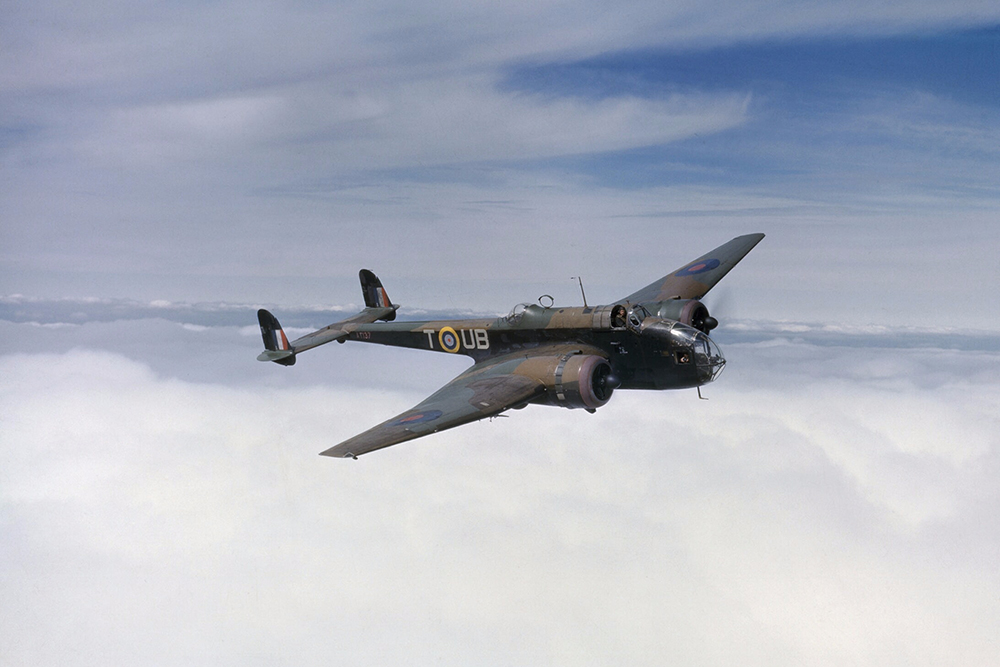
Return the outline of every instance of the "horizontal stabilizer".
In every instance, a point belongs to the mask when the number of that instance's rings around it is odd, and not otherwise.
[[[366,308],[356,315],[308,334],[293,341],[292,348],[297,353],[334,341],[342,341],[346,340],[350,332],[356,329],[358,325],[372,323],[381,320],[387,320],[395,318],[395,311],[398,306],[391,306],[383,308]]]
[[[264,350],[257,358],[258,361],[273,361],[278,362],[283,359],[294,357],[294,352],[290,350]]]
[[[400,305],[392,304],[381,282],[374,273],[366,269],[362,269],[359,274],[364,299],[366,307],[359,313],[348,318],[307,334],[290,343],[277,320],[268,310],[261,309],[257,312],[265,349],[257,358],[261,361],[271,361],[287,366],[294,365],[296,358],[296,354],[333,341],[344,342],[352,331],[360,325],[381,321],[393,321]]]

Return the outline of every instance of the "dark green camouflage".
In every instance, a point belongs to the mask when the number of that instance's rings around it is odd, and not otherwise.
[[[394,322],[398,306],[392,304],[376,275],[365,269],[360,274],[366,308],[360,313],[288,343],[276,318],[263,308],[257,313],[266,350],[257,359],[291,366],[299,353],[329,342],[358,341],[470,356],[476,363],[417,406],[321,453],[333,457],[355,457],[381,448],[536,403],[593,411],[607,403],[615,389],[672,389],[696,387],[716,379],[726,361],[706,333],[718,324],[699,300],[763,238],[763,233],[738,237],[614,304],[594,307],[547,307],[521,304],[505,317],[452,320]]]

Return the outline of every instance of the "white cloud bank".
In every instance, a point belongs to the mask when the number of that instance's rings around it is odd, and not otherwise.
[[[621,393],[595,416],[533,407],[492,423],[479,423],[352,461],[319,459],[318,451],[419,400],[419,393],[323,386],[267,388],[185,382],[153,374],[146,365],[111,353],[84,350],[0,357],[0,588],[0,651],[4,664],[483,664],[906,665],[989,664],[997,653],[998,595],[1000,432],[996,353],[822,348],[786,343],[729,346],[730,369],[701,402],[691,393]]]

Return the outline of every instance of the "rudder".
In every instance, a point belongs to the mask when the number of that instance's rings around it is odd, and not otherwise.
[[[295,353],[277,319],[266,309],[258,309],[258,318],[265,351],[258,356],[258,360],[265,361],[272,361],[286,366],[295,365]]]
[[[378,277],[372,271],[365,269],[361,269],[359,275],[365,304],[367,308],[391,308],[393,305],[390,300]],[[395,319],[395,310],[388,315],[382,318],[385,321],[391,321]]]

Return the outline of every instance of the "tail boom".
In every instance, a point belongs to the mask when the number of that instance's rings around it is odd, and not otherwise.
[[[265,349],[257,358],[260,361],[271,361],[287,366],[294,365],[297,353],[334,341],[343,342],[354,329],[363,324],[394,320],[399,306],[391,303],[386,291],[377,276],[367,269],[362,269],[359,274],[364,299],[366,307],[358,314],[305,335],[289,343],[277,319],[268,311],[262,308],[257,312]]]

